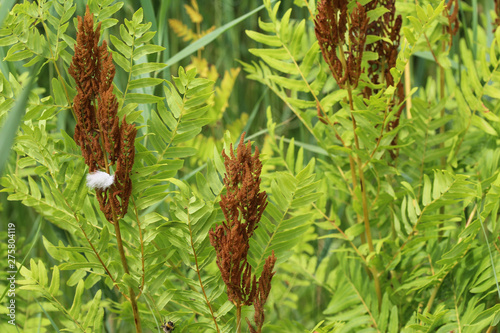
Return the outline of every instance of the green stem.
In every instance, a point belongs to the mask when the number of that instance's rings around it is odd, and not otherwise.
[[[236,332],[239,333],[241,333],[241,310],[242,306],[238,304],[236,306],[236,320],[237,328]]]
[[[426,309],[426,310],[429,314],[432,308],[433,303],[441,285],[444,280],[444,276],[443,278],[435,287],[427,304]]]
[[[141,296],[145,283],[145,266],[144,249],[144,245],[142,231],[140,220],[138,213],[138,210],[134,199],[132,196],[132,201],[137,221],[140,240],[141,248],[141,255],[142,275],[141,284],[139,290],[140,290],[138,296],[137,294],[137,299]]]
[[[440,100],[445,99],[445,71],[443,67],[439,62],[438,64],[440,71]],[[446,168],[446,156],[441,156],[441,168],[444,169]],[[444,223],[439,224],[438,239],[440,240],[443,235],[443,231],[441,227]],[[445,134],[445,125],[443,124],[440,128],[440,134]],[[442,119],[445,115],[445,105],[444,105],[440,114]],[[445,205],[440,208],[440,214],[443,215],[445,214]],[[442,52],[444,52],[446,48],[446,44],[445,41],[442,41]],[[444,142],[440,142],[440,148],[442,149],[445,147]],[[443,33],[447,32],[443,26]]]
[[[115,215],[113,210],[114,224],[117,242],[117,245],[124,270],[126,274],[130,274],[127,261],[125,255],[122,239],[119,223],[119,219],[117,219]],[[136,296],[134,291],[132,287],[129,287],[129,294],[133,312],[135,328],[137,333],[142,333],[142,331],[137,303]]]
[[[211,314],[211,316],[214,322],[217,332],[220,333],[220,330],[218,326],[217,319],[215,315],[205,290],[200,272],[200,267],[199,267],[197,255],[193,239],[194,235],[193,234],[193,230],[189,213],[187,210],[190,235],[191,250],[192,249],[196,267],[196,271],[199,281],[200,286],[206,302]]]
[[[361,190],[363,213],[363,219],[365,227],[366,240],[370,251],[370,253],[374,252],[374,248],[372,239],[367,200],[366,193],[366,189],[363,170],[363,164],[358,154],[356,157],[356,162],[358,169],[358,173]],[[349,103],[353,128],[353,132],[356,149],[360,150],[359,140],[356,132],[357,124],[353,113],[354,109],[353,103],[352,88],[348,80],[346,80],[346,88],[348,92]],[[369,268],[372,273],[374,281],[376,293],[377,294],[379,309],[381,305],[382,297],[378,270],[374,268]],[[340,49],[341,61],[346,71],[346,66],[345,55],[341,47]]]

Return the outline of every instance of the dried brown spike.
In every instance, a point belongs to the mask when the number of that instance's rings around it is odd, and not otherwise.
[[[244,142],[244,133],[241,137],[236,156],[231,145],[230,156],[223,152],[224,161],[226,172],[224,179],[224,184],[226,188],[226,194],[221,196],[220,205],[224,215],[225,221],[209,232],[210,240],[216,251],[216,261],[226,286],[229,300],[238,306],[251,305],[257,292],[257,284],[256,277],[251,275],[252,269],[247,260],[250,238],[253,234],[267,204],[267,194],[260,191],[260,175],[262,167],[259,157],[258,148],[252,156],[250,141],[246,146]]]
[[[352,88],[356,88],[358,84],[361,73],[361,63],[366,41],[368,23],[368,19],[365,8],[358,2],[352,12],[351,17],[351,24],[349,28],[349,37],[351,50],[347,59],[347,71],[350,84]]]
[[[266,259],[263,270],[258,282],[258,290],[253,303],[255,309],[254,320],[257,327],[257,331],[261,332],[265,317],[264,312],[264,306],[266,302],[270,292],[271,288],[271,282],[275,272],[273,272],[274,266],[276,262],[276,258],[273,251],[271,256]]]
[[[237,156],[235,156],[231,146],[230,158],[223,152],[222,154],[225,160],[226,173],[224,181],[227,191],[226,195],[222,195],[220,204],[227,221],[234,221],[238,219],[239,214],[243,215],[241,223],[244,223],[248,239],[252,236],[253,232],[256,227],[256,223],[260,220],[261,216],[267,205],[267,196],[265,192],[260,192],[260,174],[262,167],[259,157],[259,152],[257,147],[253,156],[251,152],[251,146],[250,141],[245,147],[242,134],[237,150]]]
[[[96,141],[98,144],[99,128],[96,117],[96,112],[95,97],[99,89],[98,83],[99,77],[99,49],[97,45],[100,37],[100,23],[94,32],[94,28],[93,17],[88,7],[84,18],[78,17],[78,25],[77,42],[75,45],[75,52],[69,68],[69,73],[74,79],[76,84],[77,94],[74,100],[73,107],[75,112],[77,124],[75,130],[75,142],[80,145],[84,159],[89,166],[91,172],[104,167],[104,156],[100,147],[96,147]]]
[[[496,27],[492,30],[495,31],[500,25],[500,0],[495,0],[495,10],[497,17],[495,21]]]
[[[323,56],[339,86],[343,86],[347,77],[338,54],[338,48],[345,44],[345,36],[347,29],[347,0],[323,0],[318,3],[318,13],[315,19],[315,33]]]
[[[445,15],[448,17],[449,25],[446,30],[450,36],[449,46],[451,47],[453,36],[458,32],[459,28],[458,10],[459,8],[458,0],[449,0],[447,4],[446,3],[447,11],[445,11]],[[497,0],[495,6],[497,9],[497,5],[498,1]],[[453,9],[452,11],[452,7],[453,5]],[[499,20],[497,17],[497,21]]]
[[[374,9],[378,6],[388,8],[387,12],[376,20],[372,21],[368,24],[367,35],[373,35],[387,38],[386,40],[380,39],[366,46],[366,51],[378,53],[378,59],[368,61],[369,66],[367,72],[369,79],[375,84],[382,83],[384,79],[387,87],[394,84],[390,69],[395,67],[401,38],[400,32],[402,23],[402,19],[400,15],[396,17],[396,13],[395,0],[373,0],[366,6],[366,10]],[[374,92],[367,86],[362,93],[366,99]],[[387,42],[388,38],[391,42]]]
[[[94,24],[93,17],[87,5],[85,18],[78,17],[78,26],[77,41],[73,58],[69,68],[69,73],[75,80],[77,92],[73,105],[76,117],[75,140],[81,148],[83,156],[90,172],[102,169],[109,173],[109,167],[116,163],[115,182],[106,190],[95,190],[102,211],[110,222],[115,222],[115,218],[123,217],[127,210],[132,187],[130,176],[135,154],[134,142],[137,131],[134,124],[128,124],[124,118],[120,127],[117,114],[118,102],[113,92],[113,81],[115,73],[115,68],[105,40],[102,45],[98,46],[100,35],[100,22],[94,32]]]
[[[318,13],[315,19],[315,32],[323,56],[328,65],[331,72],[340,88],[344,88],[347,79],[351,87],[356,88],[362,71],[361,67],[362,57],[366,41],[368,23],[367,10],[360,3],[356,3],[356,6],[349,15],[349,20],[350,24],[348,24],[348,11],[347,6],[348,2],[344,0],[322,0],[318,5]],[[344,51],[343,48],[346,43],[345,34],[348,33],[348,51]]]
[[[378,59],[368,61],[367,76],[373,84],[385,83],[386,88],[395,84],[390,70],[396,66],[398,51],[400,44],[401,36],[400,32],[402,23],[402,19],[400,15],[396,16],[396,0],[374,0],[365,5],[365,10],[368,11],[380,7],[384,7],[389,10],[376,20],[369,22],[367,30],[367,34],[383,37],[386,37],[386,39],[380,39],[366,46],[366,51],[378,53]],[[388,123],[387,128],[388,131],[392,130],[399,125],[399,119],[404,107],[403,103],[405,96],[402,83],[398,82],[396,86],[396,93],[393,100],[390,102],[390,106],[400,105],[394,119]],[[366,86],[363,91],[363,97],[368,99],[374,93],[378,93],[378,89],[371,90],[370,86]],[[398,150],[389,150],[393,159],[397,157]],[[397,142],[397,135],[391,144],[396,146]]]
[[[137,131],[134,124],[127,124],[125,116],[124,116],[120,130],[120,150],[117,159],[115,178],[115,183],[118,189],[118,191],[112,195],[120,198],[121,203],[115,207],[115,212],[122,217],[126,214],[130,197],[132,190],[132,183],[130,176],[134,162],[135,154],[135,139]]]

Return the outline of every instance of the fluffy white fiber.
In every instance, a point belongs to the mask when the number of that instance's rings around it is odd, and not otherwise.
[[[109,175],[108,173],[101,171],[96,171],[87,175],[87,186],[92,189],[96,189],[105,190],[111,186],[114,182],[114,175]]]

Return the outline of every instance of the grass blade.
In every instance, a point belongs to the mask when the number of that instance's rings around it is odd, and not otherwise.
[[[500,288],[497,276],[493,257],[490,245],[483,222],[481,216],[484,206],[484,199],[482,202],[480,211],[477,214],[478,218],[480,222],[481,226],[487,245],[491,263],[497,290],[499,296],[500,298]]]
[[[223,33],[227,30],[236,25],[265,7],[262,5],[244,15],[216,29],[212,32],[194,42],[176,54],[167,61],[167,68],[178,62],[183,59],[212,42],[214,40]]]
[[[0,175],[2,174],[4,167],[7,162],[11,152],[11,147],[17,132],[20,121],[25,112],[29,94],[31,90],[34,74],[38,72],[39,65],[36,69],[32,69],[29,77],[19,96],[17,96],[17,100],[9,114],[0,132]]]
[[[42,229],[42,224],[41,217],[38,217],[36,221],[35,225],[38,224],[37,230],[35,235],[33,238],[33,240],[29,239],[27,241],[28,244],[31,243],[30,247],[26,253],[24,250],[22,251],[26,254],[20,264],[20,266],[23,266],[25,262],[28,258],[33,248],[37,242],[40,237],[41,227]],[[7,293],[9,289],[9,285],[8,287],[7,285],[3,293],[0,297],[0,301],[1,303],[3,299]],[[19,271],[18,270],[15,276],[17,277],[19,273]]]
[[[55,330],[56,332],[60,333],[60,331],[57,326],[57,325],[49,314],[44,308],[40,302],[35,297],[35,300],[43,312],[49,320],[52,326]]]

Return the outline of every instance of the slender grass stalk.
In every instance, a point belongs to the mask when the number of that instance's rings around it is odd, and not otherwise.
[[[495,263],[493,257],[490,245],[483,222],[481,215],[483,211],[484,207],[484,203],[485,201],[483,199],[481,206],[480,212],[478,212],[478,218],[480,222],[482,231],[485,238],[489,255],[492,269],[495,281],[497,292],[500,298],[500,287],[495,267]]]

